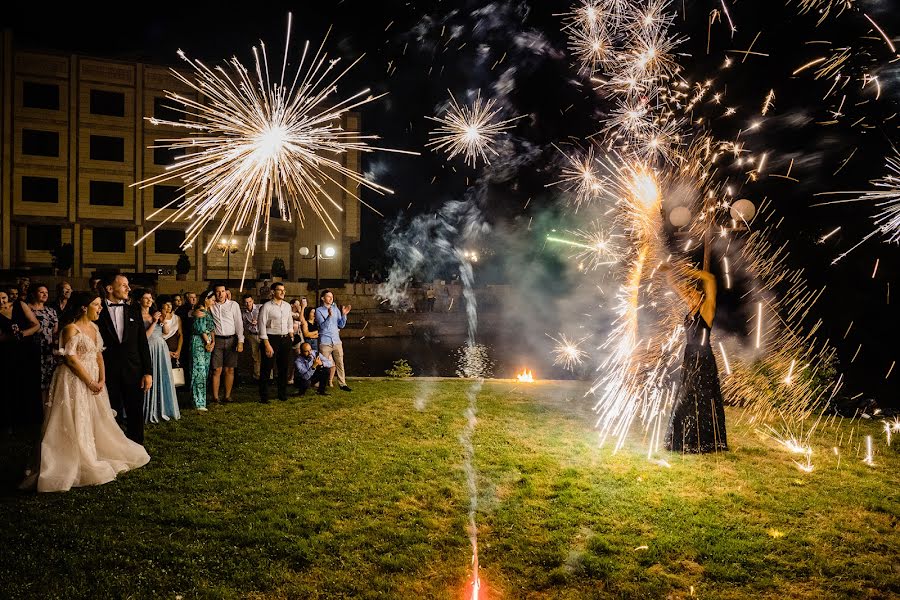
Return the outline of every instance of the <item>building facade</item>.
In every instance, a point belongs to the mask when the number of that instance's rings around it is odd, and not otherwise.
[[[0,172],[0,270],[50,269],[51,251],[62,243],[74,244],[74,264],[71,277],[88,277],[93,271],[114,269],[131,273],[158,273],[173,278],[186,223],[166,225],[135,246],[135,242],[173,211],[156,212],[179,195],[179,181],[139,189],[134,183],[162,173],[177,158],[171,150],[153,147],[158,140],[185,137],[186,129],[153,125],[147,118],[178,120],[181,115],[166,104],[165,90],[196,98],[195,94],[175,78],[167,67],[83,56],[17,49],[9,32],[4,32],[2,42],[2,124],[2,168]],[[325,188],[342,210],[331,213],[341,232],[334,240],[320,222],[308,218],[304,224],[273,219],[267,250],[261,242],[247,264],[248,280],[270,272],[273,260],[281,257],[291,280],[315,278],[315,261],[302,259],[300,247],[333,246],[335,258],[318,262],[321,279],[349,279],[350,244],[359,240],[359,202],[331,181]],[[240,279],[247,257],[244,251],[245,236],[233,235],[240,249],[229,257],[214,249],[204,255],[201,250],[209,243],[210,232],[204,232],[187,252],[192,266],[187,280]],[[357,151],[340,157],[345,168],[360,170]],[[359,131],[359,115],[347,114],[342,124],[345,130]]]

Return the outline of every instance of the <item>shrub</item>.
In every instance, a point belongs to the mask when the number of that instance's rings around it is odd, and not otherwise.
[[[386,371],[385,374],[390,377],[397,378],[407,378],[412,376],[413,372],[411,367],[405,359],[399,359],[394,362],[392,368]]]

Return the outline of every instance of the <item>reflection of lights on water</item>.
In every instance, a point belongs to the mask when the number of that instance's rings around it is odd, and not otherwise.
[[[521,374],[517,374],[517,378],[518,382],[529,383],[534,382],[534,378],[531,370],[525,369]]]

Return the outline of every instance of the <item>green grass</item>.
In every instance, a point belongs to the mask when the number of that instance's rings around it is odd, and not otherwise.
[[[146,441],[152,463],[107,485],[59,494],[25,494],[14,490],[28,444],[18,437],[0,446],[7,458],[0,469],[0,595],[9,598],[462,598],[472,556],[466,532],[468,497],[459,437],[465,426],[468,382],[356,381],[352,395],[336,391],[326,399],[312,395],[266,406],[254,403],[251,388],[235,395],[243,401],[202,414],[187,410],[181,421],[149,427]],[[598,445],[590,410],[576,383],[524,386],[489,381],[478,396],[478,425],[474,436],[478,474],[480,563],[489,598],[688,598],[693,590],[699,598],[884,598],[900,596],[900,434],[890,448],[878,423],[849,422],[821,429],[813,438],[815,471],[801,474],[785,451],[728,412],[730,452],[717,456],[669,456],[670,469],[647,461],[638,438],[615,455]],[[876,442],[875,467],[862,464],[857,442],[868,433]],[[840,427],[845,432],[840,467],[832,450]]]

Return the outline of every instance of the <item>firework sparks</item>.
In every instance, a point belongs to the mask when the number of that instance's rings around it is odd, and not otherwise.
[[[869,466],[874,466],[874,461],[872,439],[872,435],[867,435],[865,440],[866,444],[866,455],[864,459],[863,458],[863,463]]]
[[[589,147],[587,151],[582,154],[576,152],[568,154],[560,150],[566,161],[560,180],[550,184],[546,187],[555,186],[561,186],[567,192],[571,194],[573,203],[577,209],[583,205],[588,204],[598,199],[604,190],[607,178],[598,173],[598,166],[595,156],[593,147]]]
[[[385,195],[393,192],[343,165],[340,158],[348,153],[381,150],[418,154],[369,146],[369,141],[378,137],[345,130],[341,124],[345,114],[379,98],[365,89],[343,99],[331,99],[339,81],[362,57],[343,70],[337,69],[340,59],[329,60],[323,42],[314,53],[306,42],[295,75],[286,79],[292,18],[289,14],[287,38],[279,80],[271,80],[265,44],[253,49],[255,66],[249,70],[235,57],[225,66],[211,67],[178,51],[193,72],[191,78],[174,69],[173,76],[209,102],[202,102],[166,90],[165,95],[186,117],[179,121],[148,119],[151,123],[190,130],[190,137],[160,140],[156,147],[188,152],[164,173],[134,184],[141,189],[168,181],[184,181],[179,197],[150,215],[151,219],[165,209],[175,210],[134,244],[140,243],[167,222],[190,221],[182,247],[190,247],[210,222],[220,220],[203,251],[208,252],[227,230],[229,237],[247,230],[247,262],[254,252],[259,234],[263,231],[267,245],[271,210],[275,204],[283,220],[290,221],[296,216],[302,225],[306,208],[319,218],[333,237],[339,227],[328,211],[329,206],[340,212],[341,207],[326,191],[332,184],[361,202],[355,190],[359,185]]]
[[[426,117],[440,124],[438,128],[428,133],[433,138],[425,145],[438,150],[447,152],[450,159],[460,154],[464,155],[466,163],[474,168],[479,158],[486,164],[490,164],[489,154],[498,155],[492,146],[500,134],[512,129],[512,123],[526,115],[503,120],[497,120],[501,109],[495,108],[495,99],[482,100],[479,90],[472,105],[460,105],[451,92],[449,108],[442,117]]]
[[[550,235],[546,236],[546,240],[574,248],[575,252],[569,258],[578,262],[580,270],[594,270],[618,264],[623,255],[618,243],[621,239],[622,235],[608,234],[599,222],[595,220],[590,229],[580,229],[569,232],[575,239],[568,239]]]
[[[576,340],[570,340],[563,334],[559,334],[558,338],[548,335],[556,344],[553,349],[554,361],[553,365],[561,365],[568,370],[574,370],[575,367],[582,364],[588,353],[580,348],[580,345],[587,340],[589,336]]]

